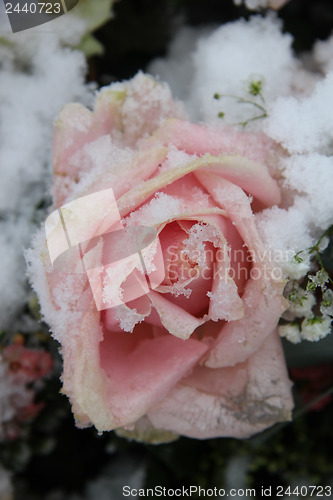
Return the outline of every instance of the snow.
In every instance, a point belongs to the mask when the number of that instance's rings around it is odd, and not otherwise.
[[[10,45],[0,45],[0,167],[1,173],[0,196],[0,274],[1,278],[0,315],[0,329],[13,327],[12,322],[16,312],[24,305],[27,292],[25,284],[25,264],[23,256],[23,248],[28,247],[33,233],[46,212],[35,208],[44,200],[49,203],[48,191],[51,183],[51,150],[54,119],[66,102],[73,100],[89,104],[91,91],[84,83],[85,63],[83,54],[66,48],[63,43],[77,42],[84,32],[85,24],[73,16],[62,17],[62,28],[57,31],[52,22],[52,29],[41,28],[6,36]]]
[[[194,28],[187,26],[183,26],[171,42],[167,58],[159,58],[154,60],[149,67],[149,72],[161,81],[166,81],[170,87],[173,94],[184,101],[188,100],[189,89],[195,73],[194,54],[198,40],[212,33],[212,27],[200,28]]]
[[[184,211],[181,201],[175,197],[170,196],[161,192],[156,194],[150,202],[139,209],[131,213],[129,217],[126,220],[126,224],[132,225],[135,224],[146,223],[149,221],[149,224],[154,225],[162,224],[164,222],[175,217],[180,213]]]
[[[331,71],[323,81],[318,83],[312,95],[311,96],[300,100],[294,97],[281,97],[276,100],[272,106],[270,112],[270,117],[266,131],[268,135],[281,144],[287,149],[290,154],[305,154],[315,152],[327,155],[332,155],[333,149],[332,131],[333,127],[333,116],[331,110],[333,106],[333,73]]]
[[[218,113],[224,111],[223,123],[233,124],[247,119],[256,112],[255,106],[237,103],[237,97],[250,98],[260,104],[260,99],[255,99],[247,93],[250,81],[259,78],[263,84],[263,95],[267,105],[279,96],[288,95],[294,92],[295,87],[303,91],[305,85],[312,83],[313,77],[302,71],[300,63],[293,55],[291,50],[292,36],[281,32],[282,25],[273,14],[266,17],[254,16],[248,22],[243,19],[221,26],[209,35],[198,32],[196,41],[194,31],[187,28],[182,29],[171,47],[169,56],[163,65],[161,59],[151,65],[150,70],[168,82],[171,74],[170,83],[175,95],[185,98],[188,110],[193,118],[216,124],[221,123]],[[216,92],[222,96],[231,95],[231,98],[213,99]],[[189,55],[186,51],[187,47],[197,46],[196,50]],[[180,44],[185,40],[184,48]],[[184,90],[187,85],[187,96]]]
[[[314,61],[319,67],[323,73],[328,73],[329,71],[333,71],[333,34],[326,40],[317,40],[314,45],[313,54]]]

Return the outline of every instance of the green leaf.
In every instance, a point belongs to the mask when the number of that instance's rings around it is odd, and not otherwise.
[[[104,52],[104,47],[93,35],[89,34],[88,34],[83,37],[83,38],[80,43],[76,48],[77,49],[83,52],[87,58],[88,58],[94,55],[102,55]]]
[[[104,51],[103,45],[96,39],[92,35],[92,33],[108,21],[112,16],[112,6],[116,0],[99,0],[97,3],[96,0],[80,0],[76,6],[74,7],[72,11],[74,15],[85,20],[87,24],[87,29],[80,43],[75,48],[82,51],[86,56],[87,58],[96,55],[101,55]]]
[[[77,16],[82,18],[88,22],[87,33],[91,33],[101,26],[112,17],[112,13],[111,8],[115,0],[98,0],[98,2],[95,0],[80,0],[77,5],[73,8],[72,12]]]
[[[249,87],[249,93],[254,96],[256,96],[260,94],[262,89],[262,81],[258,80],[260,81],[251,81]]]
[[[14,47],[15,44],[11,41],[6,38],[1,36],[0,39],[0,46],[3,45],[1,46],[10,47]]]

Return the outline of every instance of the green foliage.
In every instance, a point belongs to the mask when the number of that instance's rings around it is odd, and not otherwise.
[[[292,290],[288,295],[288,299],[295,304],[303,305],[304,300],[312,293],[316,292],[317,304],[316,312],[320,312],[322,316],[315,314],[306,320],[308,325],[313,325],[317,323],[322,323],[324,318],[332,315],[331,309],[333,296],[332,289],[333,281],[329,271],[332,271],[333,265],[333,259],[327,259],[327,255],[331,250],[332,241],[326,241],[333,233],[333,226],[330,226],[320,237],[313,246],[305,250],[300,251],[294,255],[294,260],[300,265],[303,261],[302,254],[308,254],[314,266],[319,270],[315,273],[312,271],[308,273],[301,283],[292,282]],[[327,243],[329,244],[325,252],[322,247],[326,247]]]
[[[265,104],[265,100],[263,96],[262,91],[263,82],[260,80],[251,80],[248,87],[247,92],[248,95],[260,99],[252,100],[246,96],[246,98],[238,96],[227,94],[214,93],[213,98],[219,100],[222,98],[230,98],[235,99],[237,103],[242,104],[250,104],[255,108],[260,111],[260,114],[248,118],[248,119],[238,123],[235,123],[235,125],[241,125],[244,127],[250,122],[267,117],[268,115],[267,111],[264,105]],[[225,118],[225,113],[221,111],[217,113],[219,118]]]
[[[97,3],[96,0],[80,0],[73,10],[73,13],[77,16],[85,20],[87,24],[86,32],[80,43],[76,48],[80,50],[88,57],[95,55],[102,55],[104,51],[103,45],[91,34],[108,21],[112,16],[112,6],[116,0],[99,0]]]
[[[261,95],[262,87],[263,82],[260,80],[256,81],[251,81],[249,87],[249,93],[254,96]]]

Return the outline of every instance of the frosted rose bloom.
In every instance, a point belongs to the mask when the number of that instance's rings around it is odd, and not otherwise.
[[[146,257],[147,273],[159,273],[162,280],[140,297],[126,302],[126,285],[130,280],[133,267],[117,267],[117,283],[121,283],[123,303],[111,308],[96,307],[87,273],[78,270],[78,257],[65,251],[64,269],[52,267],[43,229],[35,236],[34,247],[28,254],[33,285],[39,296],[43,315],[61,344],[64,361],[63,391],[70,398],[78,427],[93,425],[100,431],[125,428],[138,437],[158,441],[166,438],[165,431],[197,438],[224,436],[247,437],[273,424],[290,418],[292,399],[282,350],[276,328],[280,316],[286,307],[283,295],[284,282],[277,276],[257,232],[253,213],[280,203],[280,191],[268,168],[279,154],[276,144],[263,135],[241,133],[231,129],[211,129],[185,121],[181,106],[173,100],[167,87],[140,73],[133,80],[105,88],[98,94],[93,113],[79,104],[69,104],[62,111],[56,123],[54,142],[54,209],[112,187],[124,228],[155,227],[163,259],[163,274],[156,246],[152,245]],[[112,248],[100,235],[111,230],[105,219],[95,219],[91,209],[82,201],[77,224],[86,224],[91,240],[85,246],[86,261],[101,267],[101,301],[107,304],[114,289],[114,282],[104,268]],[[68,208],[62,214],[76,219]]]

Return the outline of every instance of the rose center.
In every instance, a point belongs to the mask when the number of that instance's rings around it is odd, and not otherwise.
[[[190,258],[187,251],[183,245],[177,247],[171,257],[168,268],[168,278],[173,285],[174,283],[184,281],[190,278],[194,278],[198,272],[198,263],[194,259]]]

